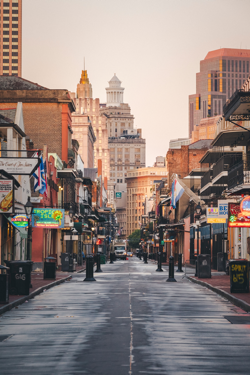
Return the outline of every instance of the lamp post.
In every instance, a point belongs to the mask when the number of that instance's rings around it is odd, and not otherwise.
[[[31,252],[32,234],[32,228],[31,221],[33,210],[33,206],[31,202],[30,201],[30,197],[28,197],[28,200],[25,206],[24,205],[26,215],[27,215],[29,219],[28,224],[28,231],[27,256],[27,260],[31,260]]]
[[[200,201],[196,207],[196,217],[198,220],[196,221],[197,229],[197,258],[198,260],[199,252],[199,223],[200,225],[199,220],[201,213],[202,209],[200,205]],[[195,276],[198,276],[198,272],[197,269],[198,265],[198,261],[196,259],[196,271]]]
[[[70,246],[69,263],[69,271],[73,272],[73,256],[72,252],[73,248],[72,250],[73,245],[72,236],[72,228],[71,228],[70,235]],[[70,227],[72,227],[73,227],[73,223],[72,218],[73,220],[74,212],[71,204],[70,206],[69,212],[70,222]]]

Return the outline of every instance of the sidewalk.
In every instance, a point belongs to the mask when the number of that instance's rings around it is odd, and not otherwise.
[[[230,293],[230,276],[228,275],[213,275],[213,273],[211,279],[207,278],[203,279],[204,278],[200,278],[193,276],[187,276],[187,278],[191,281],[206,287],[224,297],[237,306],[244,310],[248,312],[250,312],[250,293]]]
[[[79,273],[85,271],[85,265],[81,266],[76,266],[76,271],[71,273],[67,272],[57,271],[56,274],[56,279],[45,279],[44,281],[44,276],[43,272],[31,272],[31,280],[32,288],[30,288],[30,294],[25,296],[15,295],[9,295],[9,304],[0,304],[0,314],[10,310],[15,307],[23,303],[28,300],[41,293],[45,290],[57,285],[65,281],[71,277],[74,272]]]

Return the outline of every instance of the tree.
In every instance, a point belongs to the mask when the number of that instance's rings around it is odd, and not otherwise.
[[[131,233],[132,234],[128,237],[129,245],[130,247],[135,248],[139,248],[139,243],[141,240],[141,231],[138,229]]]

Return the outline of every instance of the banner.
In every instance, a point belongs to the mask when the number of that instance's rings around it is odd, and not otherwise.
[[[0,213],[14,213],[14,198],[13,193],[14,195],[13,186],[13,180],[0,180]]]
[[[60,228],[64,228],[64,219],[65,213],[64,209],[60,209],[40,208],[35,208],[33,209],[32,220],[32,227],[39,228],[56,229]]]
[[[172,184],[172,192],[171,205],[174,209],[176,208],[176,204],[177,202],[181,197],[184,191],[184,189],[177,180],[178,179],[175,179]]]

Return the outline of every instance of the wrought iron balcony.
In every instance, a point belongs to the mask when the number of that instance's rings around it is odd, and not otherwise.
[[[234,153],[230,154],[227,154],[218,159],[217,163],[213,166],[213,184],[219,184],[228,185],[228,171],[232,165],[236,164],[242,160],[242,154],[240,153]]]
[[[246,162],[245,164],[243,161],[241,161],[233,166],[232,167],[228,172],[228,188],[229,190],[233,189],[236,191],[241,190],[239,189],[244,188],[243,184],[250,184],[250,172],[249,167]]]
[[[207,185],[207,184],[211,183],[212,177],[212,171],[210,170],[208,170],[201,179],[201,189]]]
[[[61,208],[65,210],[65,211],[69,211],[70,210],[70,206],[71,206],[74,213],[74,214],[78,214],[79,212],[79,205],[77,203],[73,202],[68,202],[66,203],[60,204],[58,208]]]

